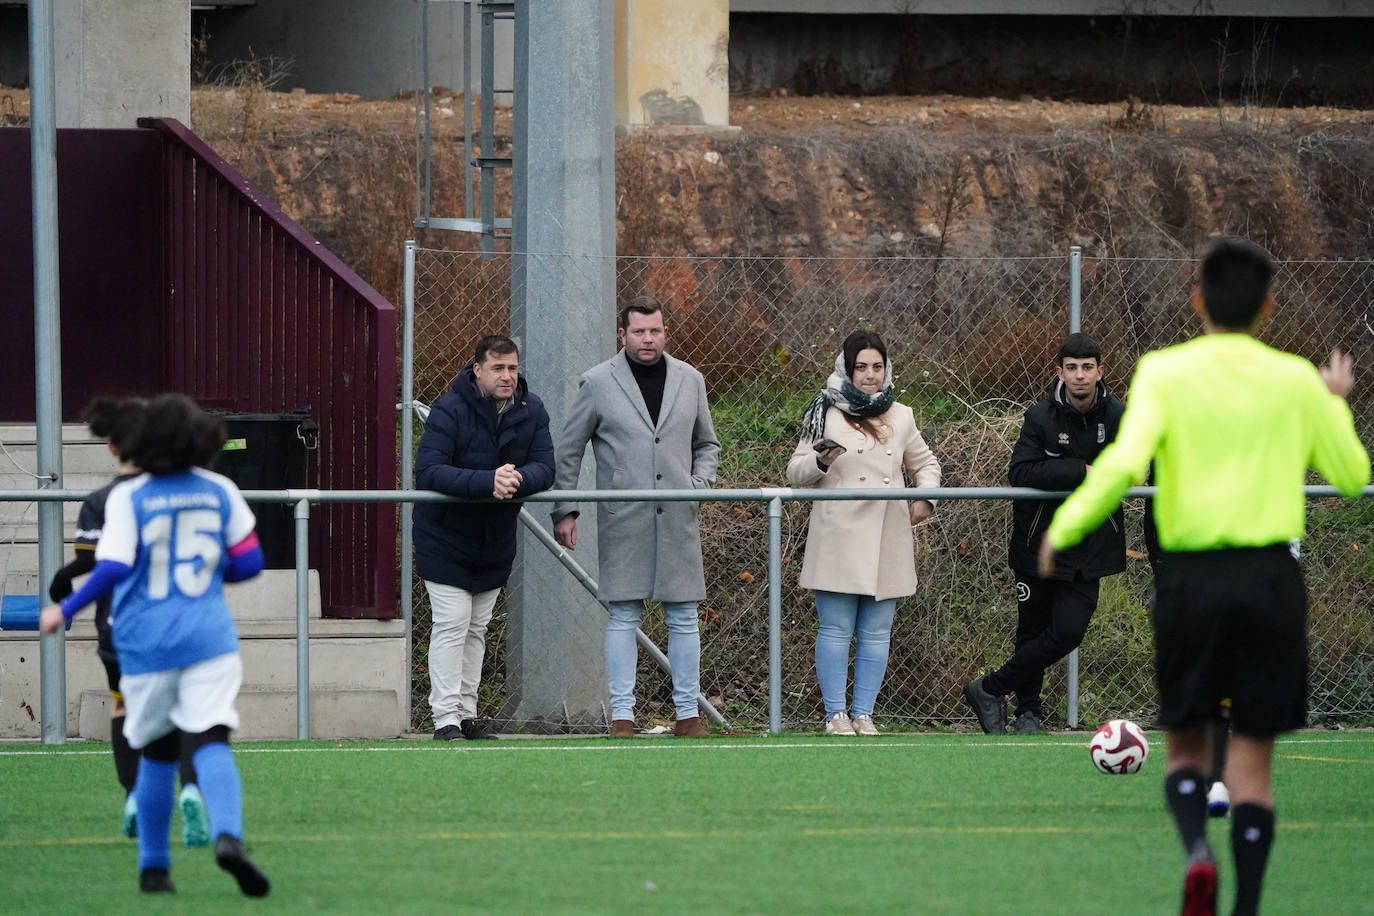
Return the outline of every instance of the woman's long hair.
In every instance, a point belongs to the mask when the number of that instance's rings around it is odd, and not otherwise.
[[[842,352],[845,374],[849,379],[853,379],[854,369],[859,353],[866,349],[873,349],[879,352],[886,368],[888,361],[887,349],[880,335],[875,331],[860,329],[847,336],[842,345]],[[885,442],[888,437],[875,418],[855,417],[841,412],[845,420],[854,429],[864,433],[876,441]]]

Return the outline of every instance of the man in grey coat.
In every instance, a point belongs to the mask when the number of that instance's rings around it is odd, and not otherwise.
[[[575,489],[588,441],[596,458],[596,489],[709,489],[714,481],[719,452],[702,376],[694,367],[664,354],[665,330],[661,304],[650,296],[633,298],[619,313],[617,334],[622,351],[584,373],[556,446],[556,489]],[[634,735],[635,635],[647,599],[663,603],[669,634],[668,655],[672,670],[677,736],[706,736],[698,711],[700,646],[697,603],[706,598],[697,502],[599,502],[598,507],[599,597],[609,608],[605,648],[613,737]],[[552,513],[556,541],[569,550],[576,548],[578,512],[574,503],[556,503]]]

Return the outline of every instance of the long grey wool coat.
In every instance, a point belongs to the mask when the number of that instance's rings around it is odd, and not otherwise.
[[[588,441],[596,461],[596,489],[709,489],[714,481],[720,447],[712,424],[703,377],[693,366],[664,354],[667,366],[664,392],[657,426],[652,424],[645,402],[623,351],[584,373],[556,444],[556,489],[575,489]],[[606,601],[649,599],[661,601],[700,601],[706,597],[697,502],[598,502],[599,599]],[[576,503],[556,503],[552,515],[555,522],[578,508]]]

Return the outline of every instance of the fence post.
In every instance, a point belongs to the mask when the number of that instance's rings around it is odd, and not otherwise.
[[[774,496],[769,500],[768,509],[769,556],[769,727],[770,733],[776,734],[782,731],[781,712],[781,528],[782,502],[780,496]]]
[[[31,102],[31,166],[36,397],[36,451],[38,488],[62,487],[61,358],[55,92],[54,12],[52,3],[30,3],[29,8],[29,38]],[[59,629],[55,634],[39,637],[41,720],[42,744],[64,744],[67,728],[65,629]],[[62,564],[63,534],[63,508],[60,502],[40,502],[38,508],[39,593],[44,599],[48,583]]]
[[[297,697],[297,740],[309,740],[309,694],[310,688],[309,665],[309,605],[308,576],[309,564],[308,526],[310,512],[309,500],[302,498],[295,503],[296,589]]]
[[[1071,246],[1070,251],[1070,288],[1069,292],[1070,300],[1069,333],[1078,333],[1081,329],[1081,276],[1082,250],[1080,246]]]
[[[1080,246],[1071,246],[1070,254],[1070,333],[1078,333],[1081,329],[1081,276],[1082,250]],[[1068,655],[1067,666],[1066,726],[1070,729],[1078,728],[1079,698],[1079,653],[1077,648]]]
[[[408,239],[404,250],[403,325],[401,416],[400,490],[407,491],[413,489],[413,451],[415,266],[416,242]],[[400,577],[401,613],[405,629],[404,657],[406,666],[404,703],[408,728],[412,720],[413,658],[413,596],[412,525],[414,504],[408,500],[401,503],[400,522]]]

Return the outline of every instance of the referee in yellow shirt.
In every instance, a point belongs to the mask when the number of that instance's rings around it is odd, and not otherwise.
[[[1267,347],[1251,336],[1274,307],[1268,292],[1275,265],[1266,251],[1241,239],[1216,238],[1203,251],[1192,301],[1203,315],[1204,336],[1143,356],[1137,367],[1118,438],[1094,463],[1085,480],[1057,512],[1041,547],[1040,567],[1051,568],[1055,552],[1074,545],[1115,510],[1128,487],[1142,481],[1153,458],[1158,492],[1153,509],[1160,545],[1168,557],[1157,583],[1153,619],[1161,724],[1167,732],[1166,798],[1187,854],[1182,913],[1191,916],[1215,913],[1217,872],[1205,831],[1208,725],[1222,699],[1230,696],[1233,731],[1224,778],[1232,798],[1232,845],[1238,883],[1234,914],[1255,914],[1274,830],[1271,766],[1275,735],[1305,725],[1307,701],[1306,590],[1290,542],[1304,535],[1306,471],[1313,467],[1344,495],[1356,496],[1370,480],[1370,463],[1344,398],[1353,384],[1351,357],[1337,349],[1320,372],[1303,358]]]

